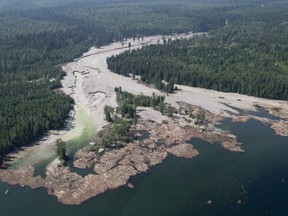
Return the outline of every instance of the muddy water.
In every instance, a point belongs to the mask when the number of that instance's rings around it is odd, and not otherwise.
[[[91,120],[88,109],[84,107],[85,108],[78,108],[75,115],[73,119],[69,125],[65,130],[67,131],[62,138],[66,143],[66,147],[68,156],[72,158],[77,149],[81,148],[85,146],[95,139],[96,131],[95,123]],[[52,161],[56,158],[56,147],[53,141],[51,145],[41,146],[30,154],[26,155],[25,157],[15,161],[10,168],[17,168],[21,166],[30,165],[35,165],[35,174],[43,176],[45,175],[45,167]],[[56,137],[55,140],[56,143]]]

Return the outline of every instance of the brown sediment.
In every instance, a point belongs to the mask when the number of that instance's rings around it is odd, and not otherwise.
[[[280,120],[274,120],[256,117],[254,117],[254,118],[267,125],[274,130],[277,135],[284,136],[288,136],[288,103],[283,101],[278,104],[278,106],[267,105],[263,104],[259,105],[257,104],[255,105],[263,108],[270,114],[276,117],[280,118]]]
[[[198,155],[199,155],[199,151],[193,148],[194,147],[190,144],[180,144],[167,149],[167,152],[174,155],[178,157],[188,158],[192,158]]]
[[[273,122],[271,125],[271,128],[274,129],[276,134],[282,136],[288,136],[288,111],[287,107],[286,109],[279,107],[272,107],[267,109],[270,114],[278,117],[282,119],[281,120]]]
[[[93,197],[110,189],[114,189],[126,185],[131,177],[139,173],[147,172],[151,166],[154,166],[160,163],[170,154],[174,155],[178,157],[191,158],[196,157],[199,153],[192,145],[186,142],[191,140],[191,138],[199,138],[212,143],[217,142],[230,151],[243,151],[238,142],[236,136],[219,130],[209,121],[213,121],[213,114],[206,112],[206,121],[204,125],[196,125],[193,123],[184,127],[179,124],[178,120],[159,116],[158,112],[152,109],[148,109],[151,115],[144,114],[139,121],[133,133],[140,138],[131,142],[119,149],[107,149],[100,154],[86,149],[80,150],[75,154],[75,158],[74,165],[80,168],[84,168],[94,166],[94,172],[84,177],[71,171],[68,167],[63,166],[59,160],[54,161],[46,168],[46,178],[38,176],[34,178],[34,168],[30,167],[22,168],[18,170],[0,170],[0,180],[10,184],[17,184],[34,188],[43,187],[47,189],[49,194],[56,196],[61,203],[69,205],[77,205]],[[147,133],[148,137],[142,141],[140,137],[143,133]],[[161,123],[152,119],[156,117],[161,117]],[[204,111],[197,107],[194,112]]]
[[[185,127],[183,127],[185,131],[186,135],[186,140],[193,138],[198,138],[206,141],[212,143],[219,143],[224,148],[230,151],[237,152],[245,152],[245,150],[241,147],[241,143],[239,143],[236,136],[226,131],[219,130],[216,126],[222,122],[224,117],[215,114],[198,106],[194,106],[184,102],[177,102],[184,109],[192,110],[192,114],[194,117],[191,122],[192,123],[187,123]],[[203,123],[199,124],[195,124],[195,117],[200,113],[204,113],[205,119],[204,117]],[[244,116],[240,119],[247,121],[249,117]],[[189,116],[182,116],[183,119]]]
[[[236,115],[238,116],[235,115],[233,116],[232,117],[232,122],[241,122],[245,123],[252,117],[245,115]]]
[[[131,189],[135,188],[134,187],[134,185],[132,183],[128,182],[127,184],[127,188],[128,187]]]
[[[17,184],[21,186],[28,186],[34,189],[37,188],[42,187],[46,184],[40,176],[34,177],[34,172],[35,168],[32,166],[26,166],[28,167],[23,167],[17,170],[10,170],[6,169],[0,170],[0,180],[3,182],[8,183],[12,185],[16,185]]]
[[[282,136],[288,136],[288,121],[284,122],[285,121],[279,121],[281,122],[276,122],[271,125],[271,128],[274,129],[276,134]]]
[[[109,189],[114,189],[126,184],[126,183],[130,177],[137,174],[137,173],[133,167],[129,166],[121,165],[123,166],[118,166],[110,170],[99,175],[94,174],[90,174],[84,177],[72,172],[66,167],[60,167],[53,170],[53,174],[48,174],[45,180],[46,184],[45,186],[48,190],[49,194],[57,196],[59,202],[69,205],[77,205],[99,194],[104,192]]]
[[[146,117],[153,112],[149,119],[145,118],[137,125],[137,134],[149,133],[149,137],[142,141],[134,141],[119,149],[106,150],[100,153],[80,149],[75,156],[74,166],[80,168],[94,167],[94,173],[83,177],[75,173],[71,172],[69,168],[62,165],[57,160],[47,167],[47,174],[46,178],[34,177],[34,167],[25,167],[18,170],[0,170],[0,180],[12,184],[17,184],[34,188],[41,187],[47,188],[49,194],[57,196],[59,201],[65,204],[74,205],[79,204],[109,189],[113,189],[126,184],[131,176],[148,171],[150,167],[160,163],[170,154],[181,157],[190,158],[197,156],[199,152],[186,142],[192,138],[199,138],[211,143],[220,143],[226,150],[244,152],[235,135],[219,130],[215,126],[223,120],[223,116],[228,117],[232,115],[225,111],[230,109],[223,104],[231,102],[234,107],[250,110],[254,103],[266,103],[262,105],[272,114],[287,120],[280,122],[269,123],[276,132],[283,135],[287,134],[287,126],[288,114],[287,103],[270,101],[271,106],[267,108],[268,101],[237,94],[223,93],[210,90],[181,86],[177,85],[183,90],[166,96],[166,101],[174,106],[179,99],[188,103],[181,102],[177,104],[192,109],[195,117],[201,112],[205,112],[205,119],[203,123],[197,123],[196,119],[180,113],[173,120],[151,110],[146,111]],[[97,122],[97,129],[105,125],[103,109],[104,105],[116,106],[116,95],[114,91],[114,86],[122,86],[126,91],[136,94],[152,95],[153,91],[160,95],[163,93],[152,88],[148,88],[126,77],[122,77],[107,70],[106,55],[112,50],[117,50],[116,53],[121,52],[117,44],[113,44],[99,50],[95,49],[75,62],[63,66],[67,74],[62,84],[66,93],[73,96],[76,104],[89,108],[94,121]],[[235,116],[232,120],[244,122],[248,120],[248,116]],[[105,92],[105,96],[100,94],[93,94],[100,91]],[[74,71],[84,71],[75,76]],[[276,108],[272,108],[274,104],[278,104]],[[98,65],[94,71],[94,65]],[[187,103],[198,105],[193,106]],[[209,205],[213,201],[208,201]]]
[[[230,151],[237,152],[245,152],[245,150],[241,147],[241,143],[240,143],[237,141],[237,137],[233,134],[226,132],[218,130],[210,131],[206,130],[207,131],[199,131],[198,129],[194,128],[186,128],[187,134],[190,134],[186,136],[188,136],[192,138],[196,138],[201,139],[210,143],[218,143],[224,148]]]
[[[28,186],[32,188],[45,187],[50,195],[55,195],[61,203],[69,205],[77,205],[109,189],[114,189],[127,184],[130,177],[140,173],[146,172],[149,168],[162,162],[167,156],[168,152],[181,157],[191,158],[198,155],[198,151],[194,149],[191,144],[183,144],[182,142],[185,138],[185,131],[178,125],[172,121],[167,124],[161,125],[157,123],[148,121],[143,121],[137,126],[139,131],[150,130],[150,137],[142,141],[137,140],[128,144],[124,147],[120,149],[113,149],[97,156],[94,152],[81,150],[75,155],[76,159],[76,163],[78,167],[84,167],[91,166],[92,161],[95,163],[94,168],[95,174],[90,174],[84,177],[70,171],[69,167],[63,166],[58,159],[49,165],[46,170],[46,178],[38,176],[34,178],[34,167],[21,168],[20,170],[1,170],[0,175],[1,181],[11,184],[18,184],[24,186]],[[174,128],[177,133],[172,133]]]
[[[77,151],[74,156],[74,161],[73,163],[75,167],[82,169],[88,168],[93,166],[93,165],[96,161],[96,154],[93,152],[86,151],[85,149],[81,149]]]
[[[221,123],[222,122],[224,118],[220,115],[217,115],[199,106],[192,105],[188,103],[182,101],[178,101],[177,104],[183,108],[181,109],[187,110],[185,111],[194,116],[194,119],[198,114],[203,113],[205,113],[205,121],[210,123],[211,124],[217,125]]]
[[[280,118],[288,120],[288,110],[286,109],[284,109],[280,107],[269,107],[271,108],[266,108],[268,112],[272,115],[276,116]]]

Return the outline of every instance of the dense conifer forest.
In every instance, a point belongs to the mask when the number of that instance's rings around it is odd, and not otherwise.
[[[211,70],[216,64],[219,76],[227,72],[225,88],[231,88],[229,81],[233,77],[230,71],[235,67],[253,67],[245,62],[248,55],[257,56],[253,63],[258,67],[252,79],[264,79],[268,82],[273,77],[275,85],[279,86],[277,95],[284,93],[287,85],[279,84],[280,76],[284,77],[281,83],[285,82],[284,70],[286,71],[287,59],[284,54],[287,49],[287,18],[284,13],[285,1],[262,0],[264,1],[188,0],[179,1],[165,0],[153,1],[109,0],[105,1],[97,0],[5,0],[0,2],[0,155],[4,155],[18,147],[26,145],[49,130],[62,128],[73,103],[72,99],[59,91],[61,77],[66,76],[59,66],[79,56],[91,46],[100,46],[115,41],[120,41],[128,37],[140,37],[148,35],[180,33],[189,31],[200,32],[212,32],[210,38],[199,38],[194,41],[181,41],[170,43],[162,47],[151,47],[157,52],[153,53],[147,48],[128,57],[136,63],[135,57],[139,56],[138,64],[147,58],[139,52],[152,53],[148,63],[153,65],[153,58],[158,59],[157,54],[165,51],[160,65],[166,61],[169,67],[173,65],[170,61],[178,61],[173,68],[185,71],[186,76],[190,76],[191,71],[186,68],[185,64],[190,61],[196,62],[189,66],[197,69],[200,79],[208,79],[207,83],[214,81]],[[127,66],[128,62],[121,65],[118,59],[128,56],[126,52],[123,56],[111,60],[109,65],[120,72]],[[165,70],[165,80],[173,79],[177,82],[182,82],[175,75],[183,76],[177,71]],[[243,60],[243,64],[236,65],[231,63],[233,59],[228,49],[233,49],[234,61]],[[262,72],[267,76],[255,76],[261,68],[269,68],[269,72]],[[146,81],[154,82],[149,71],[140,72],[145,74]],[[257,19],[251,15],[248,9],[258,8],[256,15]],[[155,81],[163,78],[157,70]],[[271,28],[265,24],[271,19],[269,25],[273,28],[271,32],[266,30]],[[221,66],[217,62],[219,58],[224,58]],[[265,4],[263,13],[260,8],[261,4]],[[171,50],[170,55],[169,59],[166,50]],[[287,91],[282,98],[287,99]],[[188,57],[197,52],[192,59]],[[261,37],[254,37],[262,32]],[[228,18],[229,26],[225,25]],[[183,57],[176,57],[184,53]],[[207,58],[208,53],[213,56]],[[203,84],[198,86],[209,87]],[[277,41],[271,43],[276,37]],[[270,9],[266,10],[266,4]],[[243,53],[246,48],[248,52]],[[225,55],[229,55],[228,60]],[[217,87],[211,88],[222,89]]]
[[[207,34],[189,39],[181,39],[174,41],[163,38],[163,44],[151,45],[139,50],[128,51],[115,57],[115,55],[107,60],[109,68],[114,72],[128,76],[132,74],[141,76],[142,81],[153,84],[156,88],[171,92],[174,90],[166,87],[175,83],[192,86],[218,90],[228,92],[235,92],[262,97],[276,99],[288,100],[288,6],[274,6],[268,7],[259,5],[258,7],[234,10],[227,17],[225,25]],[[162,80],[168,81],[168,85],[163,84]]]

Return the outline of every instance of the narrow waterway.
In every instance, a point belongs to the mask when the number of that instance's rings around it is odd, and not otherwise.
[[[69,125],[65,128],[66,132],[64,134],[61,138],[66,142],[66,148],[68,157],[72,158],[77,150],[89,144],[95,138],[96,134],[96,128],[95,124],[91,118],[89,112],[88,108],[84,107],[78,107],[76,111],[75,116],[70,120]],[[56,138],[48,145],[38,146],[39,148],[32,151],[24,157],[14,161],[14,162],[9,168],[13,169],[18,168],[22,166],[35,165],[35,175],[45,176],[45,169],[47,165],[53,161],[56,157],[56,148],[55,141],[56,143]],[[72,160],[69,161],[72,163]]]
[[[28,188],[21,188],[17,186],[9,186],[0,182],[0,202],[1,216],[36,216],[45,214],[46,216],[79,215],[94,216],[98,215],[105,216],[132,216],[176,215],[187,216],[195,215],[200,216],[241,215],[272,215],[283,216],[288,214],[288,209],[286,202],[288,195],[288,138],[276,136],[273,130],[255,120],[251,120],[246,123],[237,123],[225,122],[225,128],[237,134],[247,151],[243,153],[231,153],[216,144],[212,145],[200,140],[190,140],[200,152],[200,156],[192,159],[186,159],[170,156],[161,164],[152,168],[146,173],[133,177],[131,181],[135,186],[134,190],[123,186],[119,189],[109,191],[78,206],[66,206],[58,203],[55,197],[48,196],[45,189],[32,190]],[[6,188],[10,191],[9,195],[4,195]],[[212,204],[206,204],[210,200]]]

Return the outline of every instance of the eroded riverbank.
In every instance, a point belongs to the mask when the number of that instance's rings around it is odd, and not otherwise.
[[[150,167],[160,163],[170,154],[186,158],[191,158],[198,155],[198,151],[186,142],[192,138],[200,138],[211,143],[218,143],[228,150],[240,152],[246,151],[238,142],[236,136],[231,133],[219,130],[216,126],[224,118],[231,118],[237,121],[246,121],[251,117],[275,128],[276,133],[285,135],[285,125],[287,125],[287,113],[288,107],[287,102],[269,100],[237,94],[226,93],[182,86],[178,86],[179,91],[174,94],[166,95],[166,101],[180,111],[171,119],[151,109],[139,111],[142,121],[137,127],[138,133],[149,133],[149,137],[141,142],[137,141],[132,142],[123,148],[108,151],[100,155],[92,152],[80,152],[74,163],[76,167],[82,168],[88,166],[94,166],[94,171],[84,177],[71,171],[69,167],[59,166],[57,161],[49,165],[46,171],[46,177],[34,177],[34,170],[32,166],[20,168],[19,170],[1,170],[0,179],[10,184],[26,185],[33,188],[44,187],[48,189],[49,194],[55,195],[60,202],[71,205],[80,203],[109,189],[113,189],[126,184],[131,176],[148,171]],[[115,43],[98,49],[94,48],[80,58],[62,67],[67,74],[63,81],[63,90],[74,98],[76,107],[86,109],[88,114],[85,118],[93,122],[89,127],[96,132],[95,125],[98,131],[108,123],[104,120],[103,109],[105,105],[116,106],[116,94],[113,88],[121,86],[123,90],[137,94],[151,95],[155,92],[160,95],[164,94],[149,86],[144,86],[139,81],[117,75],[107,70],[106,57],[113,55],[128,49],[128,46],[119,43]],[[205,126],[201,125],[195,125],[186,115],[181,113],[184,106],[192,108],[195,112],[204,111],[206,120]],[[83,129],[88,123],[84,122],[78,126],[82,130],[66,132],[60,135],[67,141],[70,135],[74,138],[83,133]],[[156,43],[162,36],[146,38],[144,42],[136,41],[132,48],[139,48],[145,44]],[[281,117],[281,119],[274,119],[261,116],[257,116],[257,105],[269,111],[272,115]],[[50,143],[56,142],[48,137]],[[75,108],[77,115],[80,111]],[[30,153],[33,157],[35,152]],[[82,146],[78,145],[75,149]]]
[[[144,140],[138,139],[129,143],[125,147],[118,149],[108,150],[101,154],[94,152],[82,150],[82,156],[73,162],[80,168],[86,168],[93,160],[94,172],[83,177],[74,172],[70,171],[69,167],[62,165],[60,161],[56,160],[49,165],[46,170],[46,177],[34,176],[34,169],[32,166],[21,168],[17,170],[2,170],[0,173],[0,179],[5,182],[11,184],[18,184],[22,186],[28,186],[32,188],[37,188],[42,187],[47,188],[49,194],[57,196],[58,200],[62,203],[70,205],[77,205],[109,189],[114,189],[127,184],[130,187],[134,187],[127,181],[133,176],[140,173],[147,172],[151,167],[160,163],[170,154],[180,157],[187,158],[192,158],[198,156],[199,152],[190,144],[186,142],[195,136],[213,142],[220,142],[224,146],[232,145],[231,151],[235,150],[235,146],[237,143],[236,137],[230,134],[216,132],[216,128],[209,126],[209,132],[203,132],[203,128],[193,127],[188,126],[184,127],[180,126],[178,122],[170,118],[163,116],[157,111],[150,108],[143,109],[138,111],[140,116],[139,122],[134,132],[139,137],[144,133],[150,133]],[[81,160],[86,156],[90,157],[93,156],[90,160]],[[157,116],[157,120],[162,119],[161,124],[153,120]]]

